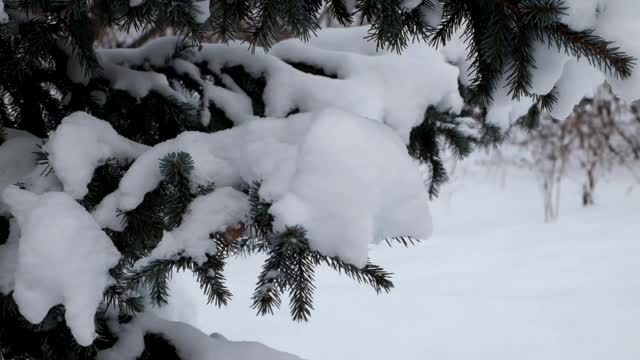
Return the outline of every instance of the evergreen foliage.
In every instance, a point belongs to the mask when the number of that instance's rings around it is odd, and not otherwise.
[[[438,28],[428,23],[421,12],[435,9],[436,1],[423,0],[420,6],[407,11],[402,0],[358,0],[353,10],[342,0],[211,0],[209,18],[204,24],[197,21],[202,12],[193,0],[147,1],[133,7],[128,0],[92,1],[52,0],[34,1],[4,1],[11,21],[0,26],[0,146],[5,138],[2,126],[23,130],[43,139],[59,126],[64,117],[75,111],[85,111],[109,122],[118,133],[141,144],[152,145],[174,138],[184,131],[216,132],[234,126],[219,104],[205,104],[212,119],[203,126],[203,110],[177,98],[153,90],[141,99],[111,86],[93,46],[103,29],[171,29],[184,40],[164,62],[129,67],[138,71],[152,71],[165,75],[173,89],[191,98],[205,99],[203,85],[167,65],[178,60],[189,61],[189,53],[211,38],[227,41],[243,38],[253,47],[268,48],[284,34],[308,40],[319,28],[318,15],[326,2],[337,21],[348,26],[354,21],[354,12],[371,26],[369,37],[379,46],[401,52],[411,41],[421,40],[444,45],[458,28],[463,27],[473,55],[473,86],[465,90],[467,105],[462,116],[474,120],[474,133],[458,118],[431,107],[425,111],[424,121],[411,132],[408,152],[431,168],[429,192],[433,197],[447,177],[441,157],[445,145],[461,158],[477,147],[495,144],[503,135],[486,121],[486,108],[502,74],[506,74],[512,97],[534,96],[526,91],[531,82],[533,42],[541,41],[573,55],[583,57],[619,77],[628,77],[634,60],[605,40],[588,31],[573,31],[558,20],[566,9],[561,0],[440,0],[444,18]],[[225,283],[224,268],[228,258],[262,253],[267,256],[257,280],[252,307],[260,315],[270,314],[281,305],[283,295],[288,294],[292,319],[306,322],[313,311],[314,271],[321,264],[373,288],[378,294],[393,289],[390,272],[369,262],[361,269],[336,257],[326,256],[310,247],[304,228],[294,227],[275,233],[269,203],[259,196],[260,183],[249,184],[245,190],[250,199],[251,216],[236,234],[216,233],[209,235],[218,252],[201,265],[183,253],[171,259],[155,260],[137,269],[134,264],[153,250],[166,232],[178,227],[193,199],[215,190],[215,184],[194,189],[188,178],[195,166],[190,154],[179,152],[162,157],[159,164],[163,180],[157,188],[146,195],[140,206],[121,214],[125,227],[122,231],[104,230],[123,257],[111,273],[116,282],[104,291],[103,310],[95,314],[100,335],[90,348],[77,345],[64,321],[64,307],[55,306],[42,324],[31,325],[19,312],[10,294],[0,294],[0,359],[94,359],[97,351],[112,346],[117,340],[106,325],[106,309],[117,309],[120,322],[127,322],[144,310],[144,296],[157,305],[167,304],[171,275],[179,271],[192,271],[210,304],[226,306],[232,295]],[[88,210],[94,209],[104,197],[114,191],[131,164],[110,160],[96,169],[86,195],[78,202]],[[269,80],[240,66],[227,66],[220,70],[251,98],[254,116],[265,117],[264,92]],[[148,333],[145,337],[146,349],[139,359],[178,358],[174,347],[160,335]],[[78,59],[88,82],[72,82],[66,68],[71,56]],[[224,88],[231,86],[203,64],[197,64],[203,80]],[[299,71],[332,78],[339,77],[306,63],[291,63]],[[0,216],[0,246],[9,238],[9,218]],[[554,91],[537,99],[540,107],[549,107],[554,101]],[[400,236],[388,241],[410,246],[416,239]],[[532,127],[538,105],[520,123]],[[42,152],[41,161],[46,163],[47,153]],[[292,107],[290,114],[300,111]]]

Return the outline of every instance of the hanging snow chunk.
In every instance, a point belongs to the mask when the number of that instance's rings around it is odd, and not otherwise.
[[[60,304],[65,306],[65,319],[79,345],[88,346],[93,342],[95,335],[94,315],[103,296],[103,291],[111,279],[107,271],[118,263],[120,255],[107,236],[84,209],[68,195],[58,192],[51,192],[40,195],[9,185],[2,194],[3,200],[15,217],[21,233],[18,243],[18,255],[13,296],[21,313],[26,319],[35,324],[39,323],[44,319],[51,307]]]
[[[111,158],[123,161],[133,160],[149,148],[147,146],[134,142],[118,134],[109,123],[98,119],[84,112],[76,112],[64,118],[61,124],[50,137],[44,148],[49,154],[48,159],[57,177],[64,186],[64,191],[76,199],[80,199],[86,195],[88,191],[87,186],[91,180],[95,169]]]
[[[388,126],[338,110],[327,110],[314,115],[313,123],[299,148],[294,170],[287,182],[287,190],[276,199],[270,211],[275,217],[275,228],[282,230],[286,226],[300,225],[307,229],[310,246],[328,256],[337,256],[357,266],[364,266],[367,260],[369,244],[392,236],[409,235],[419,238],[428,238],[431,233],[431,221],[424,185],[416,163],[411,159],[402,140]]]

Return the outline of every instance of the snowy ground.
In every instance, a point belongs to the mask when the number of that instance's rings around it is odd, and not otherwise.
[[[170,317],[190,322],[207,332],[219,332],[233,340],[255,340],[301,356],[308,360],[397,359],[505,360],[638,359],[640,355],[640,187],[622,175],[602,185],[596,195],[597,207],[582,210],[578,205],[578,184],[571,182],[564,184],[562,208],[558,224],[543,224],[541,199],[531,175],[525,173],[501,175],[497,171],[476,171],[458,175],[431,207],[434,216],[435,234],[429,241],[412,248],[377,246],[372,249],[372,258],[394,273],[396,288],[388,295],[376,296],[373,291],[327,271],[320,274],[312,322],[299,324],[290,321],[285,307],[274,317],[257,318],[249,308],[250,296],[261,259],[240,260],[228,267],[228,275],[235,297],[230,307],[218,309],[200,304],[195,286],[182,280],[175,289],[180,299],[166,310]]]

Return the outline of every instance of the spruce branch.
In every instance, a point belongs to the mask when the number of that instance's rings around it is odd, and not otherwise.
[[[396,237],[386,238],[385,241],[389,247],[393,246],[393,243],[397,243],[402,245],[406,247],[412,246],[422,241],[420,240],[422,239],[415,238],[411,236],[394,236]]]
[[[207,297],[209,303],[213,303],[218,306],[226,305],[231,297],[231,293],[226,286],[223,274],[224,266],[224,260],[214,255],[207,257],[207,261],[200,266],[189,257],[179,255],[174,258],[168,259],[157,259],[152,261],[139,269],[130,270],[124,278],[127,287],[134,290],[143,287],[147,288],[152,301],[156,304],[162,306],[168,304],[169,290],[169,282],[174,272],[184,271],[189,270],[195,274],[201,288]]]
[[[349,10],[346,5],[345,0],[328,0],[328,7],[330,12],[337,21],[343,26],[347,26],[353,23],[353,14]]]
[[[180,225],[183,216],[194,197],[191,191],[189,176],[194,169],[194,161],[188,153],[184,152],[166,154],[160,161],[160,171],[163,177],[162,188],[164,196],[164,206],[163,210],[167,229],[165,230],[170,230]]]
[[[635,59],[625,53],[618,47],[598,36],[594,35],[593,30],[576,31],[571,29],[566,25],[561,23],[556,24],[545,27],[543,31],[539,31],[538,38],[546,39],[549,43],[554,45],[559,50],[563,50],[577,58],[586,58],[588,62],[594,66],[601,68],[617,78],[621,79],[625,79],[629,77],[635,64]]]
[[[252,299],[253,303],[252,308],[256,309],[259,315],[271,314],[281,305],[281,295],[288,290],[290,301],[290,308],[292,319],[299,321],[308,321],[313,307],[313,294],[315,290],[314,279],[315,267],[322,265],[327,265],[339,273],[344,274],[360,283],[368,284],[378,293],[390,291],[393,285],[390,279],[391,274],[380,267],[369,262],[362,268],[345,262],[337,257],[330,257],[310,248],[305,231],[302,227],[294,226],[286,229],[281,233],[274,236],[271,241],[271,246],[267,254],[267,258],[260,273]]]

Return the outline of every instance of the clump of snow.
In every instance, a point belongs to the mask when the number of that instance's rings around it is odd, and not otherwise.
[[[600,4],[604,3],[607,0],[564,0],[566,8],[565,13],[562,18],[562,22],[569,26],[572,29],[578,31],[593,29],[596,23]]]
[[[58,179],[62,182],[65,192],[77,200],[83,197],[88,193],[87,186],[91,180],[95,169],[111,158],[123,161],[129,161],[136,158],[149,147],[134,142],[118,134],[110,124],[83,112],[76,112],[66,117],[49,138],[44,148],[49,154],[48,159]]]
[[[443,13],[442,5],[440,1],[433,1],[432,3],[434,7],[430,8],[426,6],[421,7],[420,10],[423,20],[430,26],[435,28],[440,25]]]
[[[144,336],[148,333],[160,335],[173,345],[181,359],[198,360],[225,359],[230,360],[302,360],[294,355],[278,351],[256,342],[237,341],[230,341],[221,336],[208,336],[190,325],[178,322],[174,322],[161,319],[150,314],[145,314],[126,324],[111,324],[112,330],[118,335],[118,342],[112,347],[98,353],[97,360],[136,360],[144,350]]]
[[[200,23],[204,23],[210,16],[211,15],[210,10],[210,0],[195,0],[194,4],[199,12],[196,18],[196,21]]]
[[[275,217],[275,227],[281,229],[288,225],[301,225],[307,230],[311,246],[328,256],[337,256],[360,267],[365,264],[368,254],[368,246],[372,241],[402,234],[410,234],[418,238],[428,238],[431,232],[431,225],[424,188],[418,169],[406,152],[404,144],[385,126],[334,109],[319,113],[300,147],[294,175],[288,181],[288,189],[272,205],[271,212]],[[371,147],[364,144],[376,144]]]
[[[459,73],[457,68],[447,63],[444,57],[434,49],[426,46],[410,46],[402,55],[388,54],[377,56],[369,56],[352,53],[347,53],[310,47],[299,40],[287,40],[275,45],[272,50],[272,54],[286,61],[297,62],[319,67],[329,74],[335,74],[342,80],[328,80],[325,87],[319,82],[312,90],[327,94],[327,100],[317,103],[318,98],[305,107],[316,110],[329,102],[336,104],[339,108],[381,121],[396,130],[406,143],[411,129],[423,121],[426,108],[431,105],[437,106],[444,111],[460,112],[463,102],[458,92],[457,80]],[[354,84],[346,90],[358,91],[358,98],[346,97],[342,94],[345,90],[337,90],[332,84],[342,87],[348,84]],[[342,104],[338,102],[340,98],[349,99],[348,103]]]
[[[631,0],[609,0],[605,2],[601,1],[599,8],[595,30],[597,35],[599,35],[610,41],[614,41],[615,45],[619,46],[621,50],[632,56],[640,60],[640,24],[637,20],[640,16],[640,9],[635,1]],[[640,99],[640,71],[638,71],[638,61],[630,77],[623,80],[607,74],[607,80],[612,87],[617,96],[626,101],[631,102]],[[578,0],[572,0],[572,2],[578,2]]]
[[[191,203],[184,216],[181,225],[170,232],[165,232],[162,239],[149,255],[137,261],[134,268],[144,267],[155,259],[169,259],[178,255],[187,256],[197,263],[202,264],[207,260],[206,255],[214,255],[216,250],[215,242],[210,239],[210,234],[223,231],[245,219],[250,210],[247,195],[229,187],[224,187],[213,191],[209,194],[198,197]]]
[[[107,271],[118,263],[120,255],[108,237],[82,207],[65,193],[51,192],[40,195],[10,185],[2,193],[3,200],[15,218],[20,229],[20,237],[18,241],[17,262],[13,297],[18,305],[21,314],[34,324],[42,321],[52,306],[64,304],[66,321],[78,343],[87,346],[91,344],[95,336],[94,318],[96,310],[102,299],[104,288],[112,281]]]
[[[575,106],[585,97],[592,97],[596,89],[604,82],[605,78],[602,73],[584,61],[578,61],[571,59],[563,66],[563,72],[556,85],[556,90],[558,93],[558,98],[557,102],[550,113],[554,118],[565,119],[572,113]]]
[[[116,223],[118,210],[130,210],[141,204],[145,194],[156,188],[162,179],[159,168],[159,160],[168,153],[183,151],[191,155],[195,164],[191,180],[194,185],[216,184],[220,189],[196,201],[184,224],[165,236],[162,245],[152,257],[176,255],[175,249],[183,249],[197,259],[213,249],[207,239],[208,232],[220,229],[248,213],[246,198],[235,190],[223,188],[262,181],[261,196],[274,204],[271,208],[278,228],[300,225],[307,229],[311,246],[328,255],[340,257],[359,266],[366,263],[368,244],[392,236],[407,235],[423,238],[430,236],[431,226],[424,186],[421,176],[400,137],[386,125],[336,109],[321,112],[297,114],[286,119],[261,119],[212,134],[185,132],[176,138],[157,145],[139,156],[124,176],[117,191],[107,196],[93,214],[103,227]],[[215,220],[212,213],[220,211],[220,205],[228,212]],[[195,247],[189,251],[189,244]]]

